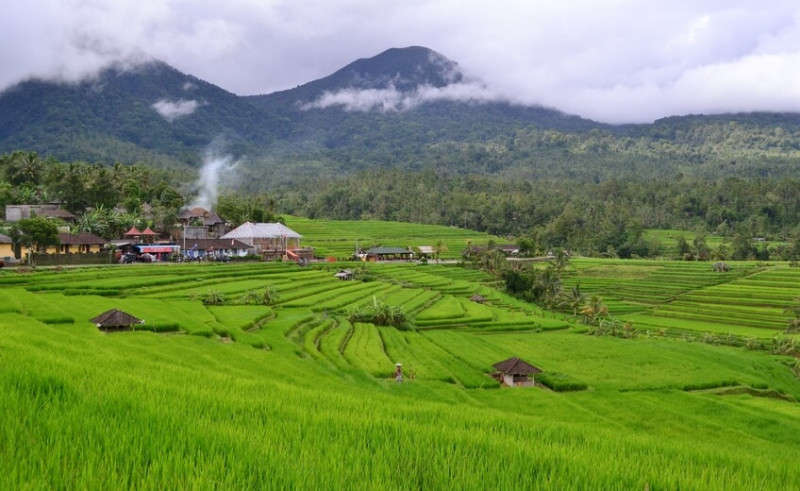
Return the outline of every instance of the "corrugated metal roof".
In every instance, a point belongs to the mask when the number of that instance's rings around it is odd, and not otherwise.
[[[285,237],[298,239],[303,237],[296,232],[282,224],[278,223],[256,223],[247,222],[222,236],[223,239],[269,238],[280,238]]]
[[[404,254],[410,254],[413,252],[405,248],[395,247],[387,247],[379,246],[368,249],[366,252],[367,255],[381,255]]]
[[[0,235],[0,243],[10,244],[12,243],[12,239],[8,236],[1,234]]]

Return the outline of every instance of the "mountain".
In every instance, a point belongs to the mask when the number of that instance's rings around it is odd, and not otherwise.
[[[191,164],[197,161],[198,151],[216,138],[224,138],[235,149],[242,151],[253,147],[253,141],[270,141],[273,137],[265,128],[280,127],[269,114],[254,107],[240,97],[190,75],[184,74],[162,62],[153,61],[131,68],[117,65],[106,68],[94,78],[77,83],[63,83],[34,79],[25,81],[4,91],[0,97],[0,149],[7,150],[21,148],[68,159],[78,159],[114,161],[163,161],[166,155],[170,161]]]
[[[291,89],[260,96],[252,96],[248,98],[254,104],[266,109],[270,108],[276,104],[291,106],[298,102],[310,102],[329,92],[347,89],[383,89],[394,88],[402,92],[412,91],[421,86],[443,87],[450,84],[462,82],[465,78],[457,63],[430,49],[418,45],[405,48],[391,48],[373,57],[359,59],[327,76]]]
[[[706,176],[760,176],[793,175],[800,157],[800,115],[765,113],[708,116],[700,115],[665,118],[652,124],[611,126],[548,108],[513,104],[491,94],[481,81],[465,74],[456,62],[426,47],[392,48],[372,57],[356,60],[331,74],[291,89],[258,96],[239,96],[157,61],[132,66],[120,64],[108,67],[93,78],[76,83],[31,79],[0,92],[0,153],[19,149],[32,150],[61,159],[106,162],[143,162],[161,166],[195,166],[210,142],[221,142],[228,153],[247,156],[244,185],[257,188],[293,181],[296,176],[331,176],[380,167],[411,169],[433,168],[449,172],[510,175],[516,178],[545,178],[599,180],[620,177],[652,178],[683,174]]]

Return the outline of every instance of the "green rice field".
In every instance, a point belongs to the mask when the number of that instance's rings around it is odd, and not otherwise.
[[[769,340],[786,337],[787,309],[800,295],[800,270],[781,263],[730,262],[731,272],[715,273],[709,263],[576,258],[569,262],[564,285],[602,296],[612,315],[631,324],[637,337],[591,336],[576,316],[546,310],[508,295],[497,281],[485,273],[455,265],[367,264],[367,281],[340,281],[332,275],[347,263],[300,266],[276,263],[132,265],[0,273],[0,483],[3,489],[213,488],[396,489],[800,489],[800,386],[795,357],[708,339]],[[503,389],[491,375],[492,365],[515,355],[541,368],[536,387]],[[348,320],[350,311],[377,300],[402,309],[408,321],[400,328]],[[114,307],[145,320],[135,331],[104,333],[88,320]],[[289,220],[288,224],[333,255],[352,248]],[[269,287],[277,294],[269,305],[252,303],[253,294]],[[355,236],[380,238],[384,231],[366,221]],[[396,362],[403,365],[405,381],[398,385],[392,375]],[[454,228],[453,248],[467,238]],[[434,237],[410,234],[409,244]],[[485,303],[470,300],[479,293]]]
[[[315,248],[315,253],[321,257],[335,257],[341,259],[348,259],[352,257],[357,245],[361,248],[368,248],[373,246],[404,247],[435,246],[440,240],[444,247],[440,255],[442,259],[460,258],[463,251],[469,243],[476,245],[486,245],[491,239],[498,243],[507,243],[502,239],[488,234],[456,227],[375,220],[336,220],[314,219],[292,216],[287,216],[286,225],[303,235],[303,244],[309,245]]]

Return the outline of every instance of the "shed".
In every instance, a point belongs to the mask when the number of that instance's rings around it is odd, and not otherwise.
[[[111,309],[89,320],[93,323],[101,330],[107,331],[126,330],[132,329],[134,325],[143,324],[144,321],[117,309]]]
[[[482,304],[486,302],[486,298],[483,296],[479,294],[475,294],[470,297],[470,301]]]
[[[494,377],[503,384],[510,387],[521,386],[533,386],[535,382],[534,375],[541,372],[541,369],[534,366],[517,357],[513,357],[497,363],[492,366],[496,369]]]
[[[379,246],[368,249],[365,253],[367,260],[405,259],[410,259],[414,253],[406,248],[394,247],[385,247]]]
[[[353,278],[353,271],[348,269],[343,269],[338,272],[334,275],[337,279],[342,280],[352,280]]]
[[[424,245],[416,247],[421,255],[425,257],[432,257],[435,255],[436,251],[434,246]]]

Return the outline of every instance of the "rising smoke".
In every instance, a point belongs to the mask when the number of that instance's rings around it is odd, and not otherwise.
[[[233,156],[226,154],[221,154],[218,149],[219,145],[213,143],[206,151],[197,181],[195,183],[194,189],[197,195],[190,205],[190,207],[202,207],[209,210],[216,205],[220,189],[223,185],[231,183],[235,175],[235,171],[240,162],[239,160],[234,160]]]

